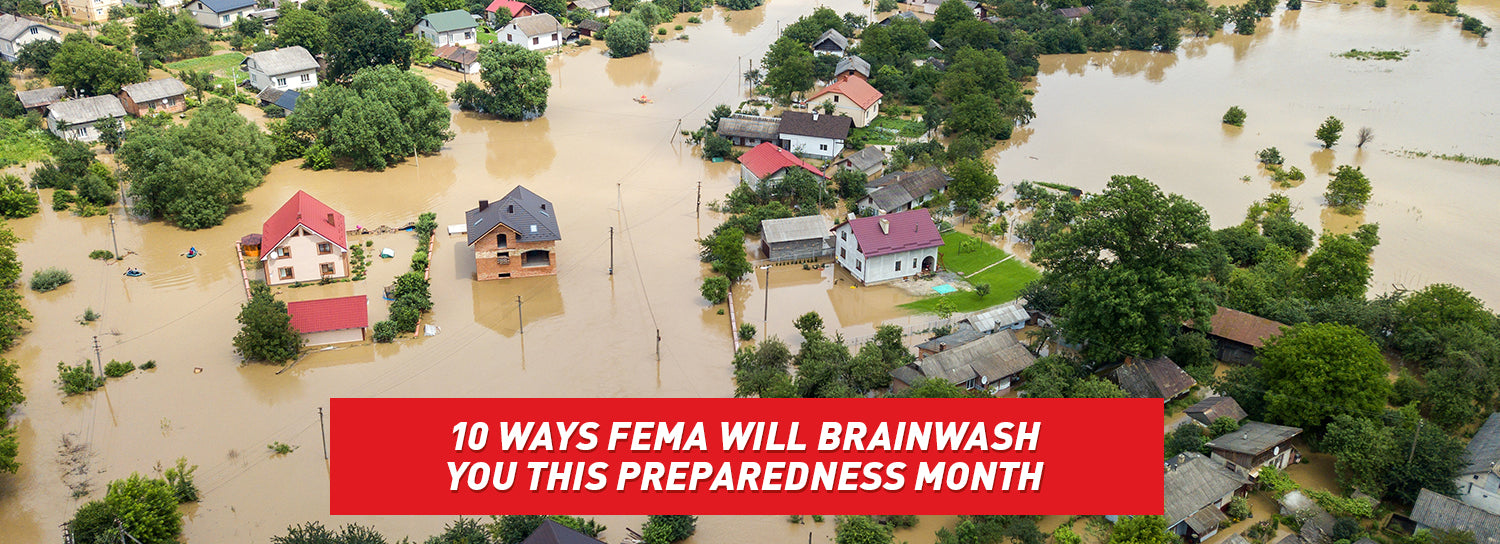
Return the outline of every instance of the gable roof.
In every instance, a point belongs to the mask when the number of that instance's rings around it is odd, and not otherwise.
[[[872,145],[866,147],[851,155],[836,162],[839,164],[846,164],[854,169],[864,171],[882,164],[885,158],[885,153],[878,147]]]
[[[905,366],[926,378],[940,378],[959,385],[978,378],[985,385],[1016,374],[1033,365],[1037,358],[1016,339],[1013,331],[1008,330],[986,336],[960,346],[926,356]],[[893,370],[892,375],[898,379],[911,376],[910,371],[899,377]]]
[[[600,541],[558,523],[552,519],[548,518],[521,543],[524,544],[599,544]]]
[[[901,185],[890,185],[881,187],[869,193],[867,197],[876,209],[882,212],[898,209],[913,202],[916,198]]]
[[[1205,445],[1211,449],[1251,455],[1256,455],[1272,449],[1282,443],[1300,434],[1300,428],[1277,425],[1255,421],[1246,421],[1239,429],[1225,435],[1215,438]]]
[[[445,45],[435,49],[434,56],[446,60],[464,65],[467,65],[477,61],[478,52],[461,46],[453,45]]]
[[[1054,10],[1053,13],[1054,13],[1065,18],[1078,18],[1091,13],[1092,11],[1091,7],[1087,6],[1078,7],[1064,8]]]
[[[466,11],[458,9],[434,13],[429,13],[421,19],[438,32],[448,32],[462,29],[478,27],[473,16]]]
[[[937,337],[915,345],[920,350],[936,353],[966,345],[983,337],[984,333],[976,330],[973,326],[965,323],[959,325],[956,331],[949,334]]]
[[[1187,519],[1207,506],[1214,504],[1228,494],[1250,483],[1246,478],[1195,452],[1180,453],[1174,467],[1168,469],[1164,475],[1164,512],[1167,518],[1169,527]]]
[[[605,29],[605,24],[599,21],[591,19],[585,19],[577,24],[575,28],[579,30],[586,30],[592,32],[598,32]]]
[[[1302,544],[1323,544],[1331,541],[1329,535],[1336,520],[1320,505],[1301,490],[1293,490],[1277,500],[1282,510],[1299,519],[1304,519],[1298,535],[1298,542]]]
[[[300,333],[304,334],[364,327],[368,326],[368,308],[366,295],[356,295],[344,297],[290,302],[287,305],[287,311],[291,318],[291,326]]]
[[[990,308],[969,316],[965,320],[979,330],[987,332],[1000,327],[1009,327],[1019,323],[1024,323],[1030,319],[1030,315],[1025,309],[1026,299],[1018,297],[1018,299],[999,305]]]
[[[866,78],[870,77],[870,73],[871,67],[869,63],[857,55],[848,55],[840,59],[836,65],[835,72],[836,77],[850,71],[858,73]]]
[[[1473,533],[1477,544],[1500,544],[1500,514],[1491,513],[1424,488],[1419,491],[1419,495],[1409,518],[1428,527],[1452,531],[1467,531]]]
[[[1127,358],[1126,362],[1114,370],[1115,377],[1121,388],[1135,398],[1153,398],[1172,399],[1186,392],[1197,383],[1194,379],[1185,372],[1174,362],[1165,356],[1152,359]]]
[[[849,42],[843,35],[835,30],[830,28],[810,45],[815,49],[825,42],[830,42],[841,50],[847,50],[849,47]]]
[[[119,118],[124,117],[126,113],[119,99],[113,95],[98,96],[62,101],[51,104],[48,108],[48,115],[56,119],[64,125],[69,125],[92,122],[109,117]]]
[[[824,216],[817,214],[804,216],[776,219],[769,219],[761,221],[762,231],[762,240],[770,244],[800,240],[820,240],[828,236],[829,230],[829,222]]]
[[[249,7],[254,7],[258,4],[256,0],[196,0],[215,13],[224,13]]]
[[[1259,347],[1263,345],[1265,340],[1281,336],[1283,324],[1248,313],[1224,307],[1218,306],[1216,312],[1210,319],[1211,330],[1203,332],[1209,335],[1226,339],[1253,347]]]
[[[778,129],[778,133],[841,140],[847,138],[853,125],[852,119],[846,116],[787,111],[782,114]]]
[[[589,11],[593,11],[597,9],[610,7],[612,3],[608,0],[574,0],[569,4],[573,4],[574,8]]]
[[[809,101],[825,94],[841,94],[863,109],[869,108],[882,98],[883,94],[872,86],[863,78],[845,76],[840,78],[832,84],[826,86],[808,98]]]
[[[344,249],[348,249],[345,226],[345,216],[303,191],[299,190],[263,223],[262,239],[264,243],[274,244],[271,248],[278,246],[299,224]],[[261,261],[266,259],[273,253],[268,249],[262,252]],[[331,214],[332,221],[328,220]]]
[[[758,178],[763,179],[784,168],[801,167],[821,178],[826,177],[823,173],[785,149],[780,148],[769,142],[763,142],[740,156],[738,160]]]
[[[498,12],[500,7],[507,7],[513,17],[519,14],[524,10],[535,14],[537,11],[526,3],[515,0],[493,0],[485,9],[489,12]]]
[[[16,95],[24,108],[30,108],[48,105],[59,101],[66,97],[66,91],[64,87],[60,86],[56,86],[39,89],[20,91],[16,91]]]
[[[545,13],[540,13],[535,15],[513,18],[511,23],[527,36],[537,36],[552,32],[559,32],[562,28],[559,22],[551,14]]]
[[[34,26],[38,26],[46,28],[58,35],[58,31],[48,26],[26,18],[10,14],[0,14],[0,40],[9,41],[13,41],[30,28]]]
[[[1459,472],[1460,475],[1482,474],[1488,472],[1500,474],[1500,412],[1491,414],[1485,423],[1478,429],[1466,448],[1468,466]]]
[[[849,227],[857,239],[860,252],[868,258],[883,255],[942,246],[943,240],[927,209],[915,209],[897,213],[853,219],[835,229]],[[882,231],[881,222],[888,223],[888,232]]]
[[[882,20],[878,23],[883,26],[887,26],[899,20],[910,20],[920,22],[919,18],[915,13],[908,11],[900,11]]]
[[[747,137],[762,140],[777,140],[780,118],[757,116],[736,113],[730,116],[720,118],[718,124],[716,132],[722,136]]]
[[[304,48],[300,46],[293,46],[285,48],[281,48],[253,53],[247,57],[246,62],[253,60],[256,67],[267,75],[275,75],[284,74],[307,70],[316,70],[319,66],[315,58]]]
[[[933,192],[944,190],[952,178],[935,166],[914,172],[899,172],[886,175],[878,178],[866,186],[878,187],[867,195],[879,210],[893,210],[921,199]]]
[[[136,103],[158,100],[165,98],[184,95],[188,88],[178,79],[169,77],[129,85],[121,86],[121,92],[127,95]]]
[[[1241,406],[1232,397],[1222,396],[1215,396],[1206,398],[1185,409],[1184,413],[1195,420],[1207,426],[1222,417],[1228,417],[1238,421],[1248,416]]]
[[[560,232],[554,208],[549,201],[518,185],[502,198],[466,212],[468,242],[471,246],[499,225],[504,225],[517,232],[517,242],[535,242],[561,240]]]

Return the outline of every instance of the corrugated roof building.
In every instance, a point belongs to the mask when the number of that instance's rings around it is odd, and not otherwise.
[[[829,221],[821,214],[787,218],[762,220],[761,249],[764,256],[773,261],[804,260],[825,257],[832,254],[831,239]]]

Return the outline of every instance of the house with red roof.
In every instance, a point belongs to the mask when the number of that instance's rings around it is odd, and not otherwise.
[[[288,302],[287,307],[291,326],[301,334],[306,346],[316,346],[340,343],[364,341],[365,337],[365,328],[369,325],[367,296],[362,295],[344,297]]]
[[[833,113],[849,117],[855,127],[865,127],[878,115],[883,95],[855,72],[850,72],[839,76],[836,81],[813,94],[806,102],[812,109],[822,111],[826,104],[833,104]]]
[[[486,15],[489,21],[493,26],[496,22],[495,16],[501,6],[507,8],[513,18],[528,16],[536,14],[540,12],[525,3],[517,0],[493,0],[486,8]]]
[[[945,244],[927,209],[916,209],[885,215],[852,219],[831,229],[835,234],[836,261],[856,279],[867,285],[900,279],[937,270],[938,249]]]
[[[738,160],[741,164],[741,181],[756,186],[763,182],[774,182],[781,179],[791,169],[802,168],[820,178],[828,178],[815,167],[799,158],[791,152],[768,142],[758,145],[740,156]]]
[[[260,259],[263,264],[268,286],[344,278],[349,275],[349,254],[344,215],[300,190],[263,223]]]

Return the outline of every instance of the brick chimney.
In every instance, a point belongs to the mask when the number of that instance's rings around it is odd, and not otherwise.
[[[938,350],[940,352],[942,352],[946,350],[948,346],[946,342],[942,342],[944,343],[939,343]]]
[[[478,211],[484,211],[488,208],[489,204],[489,200],[478,200]]]
[[[883,218],[879,220],[879,224],[883,234],[890,234],[890,225],[888,219]]]

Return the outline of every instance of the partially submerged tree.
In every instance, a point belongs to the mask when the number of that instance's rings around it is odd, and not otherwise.
[[[266,285],[258,282],[252,284],[252,297],[243,306],[237,319],[242,328],[233,341],[237,353],[249,360],[273,362],[286,362],[296,357],[303,343],[301,336],[291,325],[286,303],[275,299]]]
[[[269,140],[258,128],[236,112],[233,105],[221,100],[213,100],[194,113],[186,125],[172,125],[164,128],[138,126],[117,152],[117,160],[125,167],[123,176],[131,181],[130,190],[137,211],[154,217],[167,219],[183,229],[193,230],[215,226],[222,223],[231,206],[241,203],[245,192],[260,184],[269,170],[274,150]]]
[[[1271,339],[1257,351],[1265,381],[1267,412],[1271,419],[1292,426],[1321,428],[1334,417],[1343,414],[1359,415],[1372,413],[1384,407],[1391,388],[1385,377],[1389,369],[1377,346],[1360,330],[1350,326],[1328,323],[1324,324],[1303,324],[1291,328],[1282,336]]]
[[[476,97],[478,109],[507,120],[518,120],[545,114],[552,79],[546,68],[545,57],[538,53],[513,44],[487,44],[481,48],[478,56],[481,67],[481,78],[485,87],[483,95]]]
[[[1324,148],[1331,148],[1340,139],[1342,131],[1344,127],[1342,122],[1334,116],[1329,116],[1318,128],[1315,133],[1316,139],[1322,142]]]
[[[611,56],[617,58],[628,57],[648,52],[651,41],[650,32],[646,24],[634,17],[624,17],[605,29],[601,36],[606,42]]]

